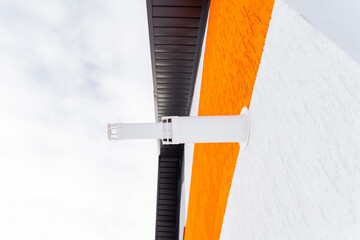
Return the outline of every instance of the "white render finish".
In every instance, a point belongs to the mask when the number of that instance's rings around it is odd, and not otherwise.
[[[250,104],[251,118],[251,142],[245,152],[240,152],[233,178],[222,227],[220,240],[233,240],[244,239],[261,240],[265,239],[288,240],[308,239],[325,240],[347,240],[360,239],[360,65],[348,56],[344,52],[307,22],[302,16],[289,7],[281,0],[276,0],[273,11],[262,57]],[[313,8],[320,16],[324,9]],[[353,1],[354,6],[360,1]],[[339,1],[339,8],[344,3]]]
[[[230,116],[209,116],[179,117],[175,116],[169,117],[163,117],[161,123],[136,123],[126,124],[122,123],[108,124],[108,136],[109,140],[134,139],[161,139],[164,145],[172,144],[195,143],[235,142],[239,142],[241,145],[246,146],[249,138],[250,130],[250,120],[248,110],[245,106],[240,115]]]

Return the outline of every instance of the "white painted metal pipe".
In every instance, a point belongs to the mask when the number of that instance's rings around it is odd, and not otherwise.
[[[108,126],[108,136],[109,140],[113,140],[134,139],[162,139],[163,135],[162,123],[117,123],[113,124],[109,123]]]
[[[239,142],[241,145],[246,146],[248,142],[250,133],[250,119],[248,110],[245,106],[240,115],[232,116],[207,116],[185,117],[179,117],[175,116],[169,117],[163,117],[161,123],[135,123],[129,124],[117,123],[108,125],[108,136],[109,140],[131,139],[162,139],[163,144],[204,143],[227,142]]]

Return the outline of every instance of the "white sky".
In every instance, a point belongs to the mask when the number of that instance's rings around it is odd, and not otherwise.
[[[0,239],[150,239],[154,238],[157,170],[157,148],[155,140],[141,141],[108,142],[106,136],[106,122],[151,122],[155,120],[152,93],[152,80],[146,9],[145,1],[87,0],[34,0],[30,1],[10,0],[0,0],[0,190]]]
[[[360,16],[359,18],[360,1],[356,0],[341,0],[343,1],[335,0],[285,0],[285,2],[289,4],[290,7],[295,9],[300,14],[312,25],[318,30],[328,37],[332,41],[336,44],[358,63],[360,63]]]

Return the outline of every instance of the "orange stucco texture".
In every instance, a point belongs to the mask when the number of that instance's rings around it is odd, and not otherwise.
[[[211,0],[205,55],[199,107],[199,115],[238,115],[244,106],[249,106],[254,85],[271,16],[274,0]],[[185,239],[189,240],[202,239],[219,239],[228,198],[239,150],[239,143],[221,143],[217,144],[195,144],[190,193],[185,235]]]

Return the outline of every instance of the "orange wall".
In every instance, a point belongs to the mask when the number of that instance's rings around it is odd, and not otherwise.
[[[199,108],[199,115],[234,115],[239,114],[244,105],[249,107],[252,92],[262,53],[273,6],[275,0],[212,0],[211,2],[205,53]],[[235,143],[220,143],[216,144],[195,144],[189,203],[186,226],[185,239],[189,240],[200,239],[219,239],[228,197],[239,151],[239,145]]]

